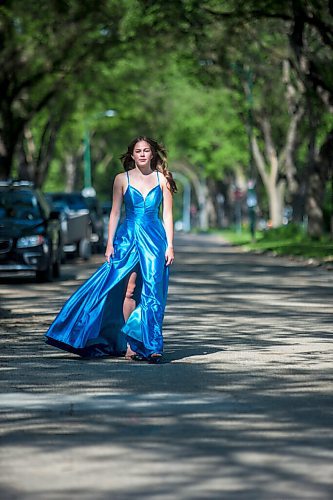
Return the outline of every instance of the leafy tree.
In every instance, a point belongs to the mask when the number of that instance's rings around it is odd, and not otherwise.
[[[40,111],[51,108],[58,104],[58,97],[64,100],[69,88],[78,81],[92,82],[94,78],[95,63],[100,60],[109,61],[121,55],[119,48],[121,33],[120,23],[123,13],[123,5],[111,0],[95,1],[85,1],[71,0],[67,2],[57,1],[49,3],[38,0],[31,2],[16,0],[0,7],[0,62],[2,70],[0,74],[0,177],[10,177],[15,151],[22,138],[25,128]]]
[[[271,21],[272,38],[282,32],[285,40],[281,43],[282,50],[288,41],[290,50],[286,57],[292,68],[297,74],[297,78],[304,86],[305,113],[303,121],[307,120],[309,133],[307,139],[309,153],[307,163],[307,211],[309,222],[309,234],[315,237],[321,236],[323,225],[323,193],[332,169],[333,134],[332,129],[328,129],[325,136],[320,140],[321,134],[311,134],[311,128],[316,125],[320,130],[324,128],[321,124],[322,119],[326,121],[325,114],[333,112],[333,74],[331,67],[333,44],[333,0],[281,0],[252,0],[245,2],[241,0],[227,0],[223,2],[212,0],[205,2],[186,0],[168,2],[167,8],[163,10],[164,2],[157,0],[153,2],[146,2],[150,9],[161,9],[158,26],[165,26],[167,18],[171,13],[178,18],[183,33],[187,34],[190,25],[198,57],[207,63],[207,70],[218,67],[226,69],[231,56],[244,62],[242,40],[247,33],[252,33],[255,37],[260,31],[260,25]],[[274,41],[267,46],[272,53],[276,52],[277,45]],[[217,43],[217,35],[220,31],[225,43]],[[291,168],[284,166],[290,178],[290,172],[295,171],[295,165]],[[174,33],[175,28],[173,24],[168,31]]]
[[[200,227],[206,230],[209,224],[209,218],[213,223],[216,219],[216,183],[224,178],[226,172],[237,171],[241,173],[245,171],[248,163],[248,144],[245,130],[239,116],[235,110],[235,102],[241,97],[237,93],[223,88],[216,88],[203,84],[191,72],[186,72],[178,66],[170,78],[166,99],[168,104],[169,127],[166,132],[166,140],[172,152],[171,159],[174,167],[182,172],[191,180],[199,208]]]
[[[307,208],[309,234],[314,237],[320,237],[323,230],[323,205],[325,186],[333,169],[333,128],[327,129],[326,136],[320,139],[321,134],[313,129],[323,130],[322,121],[326,121],[325,114],[332,114],[333,108],[333,73],[331,69],[331,62],[333,53],[333,4],[331,0],[313,0],[307,1],[299,0],[276,2],[257,1],[243,2],[235,0],[224,4],[211,2],[204,8],[213,18],[233,23],[237,22],[243,26],[249,23],[254,26],[258,19],[264,20],[268,19],[284,23],[286,30],[286,37],[292,51],[289,60],[305,89],[304,96],[306,103],[306,111],[305,118],[308,122],[309,135],[307,139],[308,143],[307,178]]]

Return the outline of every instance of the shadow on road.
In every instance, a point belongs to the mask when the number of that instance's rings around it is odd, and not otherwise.
[[[64,300],[92,270],[92,266],[77,269],[78,281],[66,281],[38,286],[26,283],[27,302],[9,282],[3,308],[12,310],[10,317],[2,317],[1,356],[2,397],[0,401],[3,452],[7,458],[2,471],[4,498],[20,498],[20,493],[29,485],[25,499],[109,499],[112,491],[112,498],[123,500],[142,498],[188,499],[197,498],[244,500],[291,499],[330,499],[332,464],[332,377],[331,308],[327,305],[332,292],[329,278],[325,272],[284,260],[245,254],[208,238],[184,237],[177,251],[177,262],[172,270],[169,299],[165,320],[165,363],[155,366],[116,359],[84,360],[44,345],[43,335]]]

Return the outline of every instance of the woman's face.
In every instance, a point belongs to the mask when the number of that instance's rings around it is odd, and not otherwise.
[[[138,167],[148,167],[153,156],[150,144],[148,142],[144,141],[140,141],[135,144],[133,151],[132,158],[134,159],[135,163]]]

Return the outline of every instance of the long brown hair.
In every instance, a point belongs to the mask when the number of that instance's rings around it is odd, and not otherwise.
[[[166,179],[170,190],[173,194],[177,191],[177,187],[172,175],[172,173],[168,170],[167,157],[167,152],[164,146],[153,139],[145,136],[139,136],[132,140],[128,147],[127,152],[123,154],[120,158],[125,170],[128,171],[135,168],[135,163],[132,157],[133,152],[136,144],[141,141],[145,141],[150,145],[153,156],[150,165],[152,170],[162,172]]]

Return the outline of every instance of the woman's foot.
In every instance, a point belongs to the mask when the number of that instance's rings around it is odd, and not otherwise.
[[[135,358],[136,354],[137,353],[126,353],[124,357],[125,360],[133,360]]]
[[[136,356],[136,352],[132,350],[129,344],[127,344],[127,350],[124,358],[127,360],[133,360],[134,356]]]

